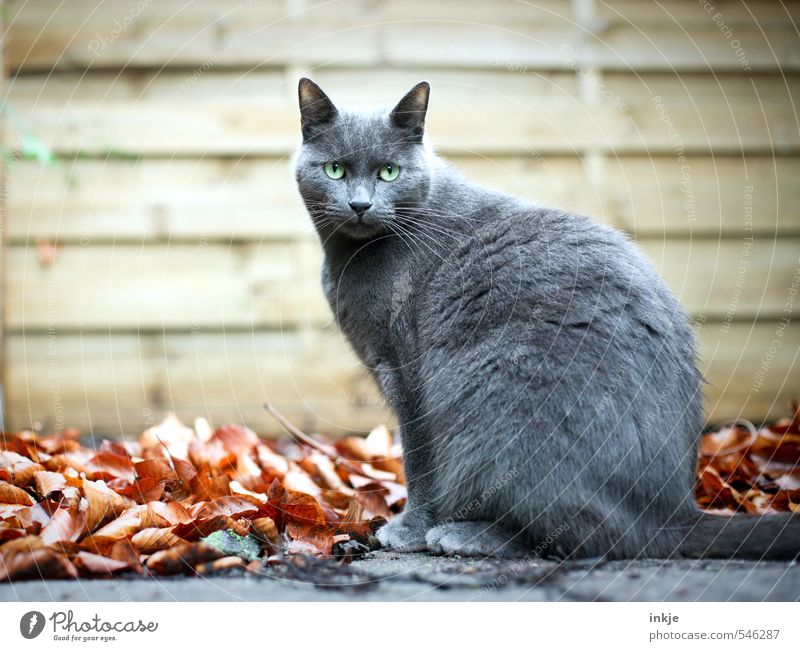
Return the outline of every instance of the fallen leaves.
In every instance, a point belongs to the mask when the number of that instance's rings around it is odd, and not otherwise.
[[[0,440],[0,581],[40,578],[108,577],[129,571],[152,575],[205,574],[244,567],[255,571],[275,571],[293,559],[333,556],[348,560],[377,545],[374,534],[379,525],[401,510],[407,498],[399,449],[386,428],[378,427],[365,438],[348,437],[334,441],[306,435],[279,416],[295,440],[266,441],[244,426],[227,425],[215,430],[203,419],[197,419],[192,429],[171,415],[160,424],[145,431],[137,441],[104,441],[96,450],[84,447],[73,429],[42,437],[31,432],[5,433]],[[794,417],[760,429],[744,421],[702,436],[696,488],[699,506],[712,513],[800,511],[800,409],[796,404]]]
[[[794,415],[792,419],[785,419],[757,430],[751,423],[743,421],[702,436],[696,490],[696,499],[701,507],[712,513],[729,514],[735,512],[762,514],[781,512],[800,512],[800,405],[794,404]]]
[[[197,419],[191,428],[170,414],[163,422],[143,432],[137,441],[104,441],[96,450],[82,445],[74,429],[41,437],[33,432],[5,433],[0,440],[0,581],[38,578],[107,577],[127,572],[157,575],[197,573],[205,574],[242,567],[258,570],[280,566],[295,554],[349,558],[377,545],[373,532],[387,519],[401,510],[405,500],[401,461],[389,432],[381,427],[366,438],[350,437],[333,442],[303,434],[302,442],[262,440],[249,428],[229,424],[214,430],[205,419]]]

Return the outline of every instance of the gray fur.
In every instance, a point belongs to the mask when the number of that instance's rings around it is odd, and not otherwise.
[[[665,557],[678,553],[697,518],[693,497],[696,445],[701,426],[701,381],[695,363],[694,335],[684,312],[647,260],[625,236],[586,218],[557,209],[538,206],[470,182],[431,151],[422,138],[429,86],[418,83],[392,112],[370,115],[339,110],[312,81],[299,82],[303,140],[296,159],[296,182],[324,248],[323,287],[338,324],[396,412],[400,428],[410,497],[405,511],[378,532],[382,544],[396,550],[478,555],[534,554],[563,557]],[[379,166],[390,162],[401,166],[398,178],[390,183],[377,178]],[[344,179],[329,179],[322,167],[335,160],[346,167]],[[358,215],[348,204],[355,198],[373,205]]]

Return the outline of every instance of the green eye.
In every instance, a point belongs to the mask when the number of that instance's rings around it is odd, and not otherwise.
[[[399,166],[392,163],[387,163],[382,166],[379,171],[379,177],[383,180],[388,182],[394,180],[398,177],[400,170]]]
[[[345,174],[345,170],[344,166],[337,162],[330,162],[325,164],[324,169],[326,173],[330,178],[335,180],[343,178]]]

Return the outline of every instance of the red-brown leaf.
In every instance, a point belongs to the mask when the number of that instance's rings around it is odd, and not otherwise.
[[[87,474],[91,474],[93,479],[99,479],[108,480],[116,478],[125,480],[130,483],[134,482],[136,477],[133,464],[128,456],[124,456],[108,452],[99,452],[87,461],[85,465]]]
[[[96,481],[83,480],[83,494],[88,502],[88,508],[86,516],[88,530],[92,532],[104,523],[113,518],[120,515],[126,510],[134,506],[134,502],[128,498],[117,493],[111,489],[102,481]]]
[[[44,545],[52,545],[62,542],[75,542],[82,536],[86,529],[86,525],[83,513],[74,508],[60,508],[55,511],[50,519],[43,528],[40,535],[42,541]]]
[[[185,524],[193,521],[196,517],[191,515],[187,509],[180,502],[164,502],[154,501],[147,504],[149,510],[163,519],[170,525]]]
[[[200,543],[183,543],[171,549],[159,551],[151,555],[146,562],[147,569],[156,574],[167,575],[190,573],[196,565],[215,560],[221,557],[222,553],[210,546]]]
[[[89,574],[112,574],[124,570],[131,569],[127,562],[84,551],[80,551],[72,558],[73,562],[78,569]]]
[[[6,481],[0,481],[0,503],[5,504],[12,504],[29,506],[33,504],[33,501],[30,495],[22,489]]]
[[[235,517],[250,515],[257,513],[261,505],[259,501],[248,496],[234,495],[217,498],[207,503],[198,515],[198,518],[206,519],[220,515]]]
[[[141,553],[148,554],[165,549],[171,548],[184,541],[181,538],[174,534],[171,528],[151,528],[143,529],[133,535],[130,540],[134,547]]]
[[[73,578],[77,577],[76,569],[63,552],[49,548],[45,548],[13,554],[0,553],[0,581],[7,580],[16,581],[28,579],[54,579]]]
[[[56,492],[61,491],[68,485],[66,479],[62,473],[47,471],[39,471],[34,473],[34,481],[37,493],[44,497]]]
[[[217,441],[222,445],[224,449],[236,455],[243,451],[250,450],[256,446],[259,441],[258,437],[253,431],[246,427],[239,425],[226,425],[217,429],[213,434],[212,441]]]
[[[166,482],[154,477],[143,477],[143,478],[121,489],[115,489],[117,493],[133,500],[140,504],[142,504],[153,501],[160,500],[164,493]]]

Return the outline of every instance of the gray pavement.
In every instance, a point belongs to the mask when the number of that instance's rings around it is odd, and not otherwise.
[[[433,557],[425,554],[396,554],[379,551],[347,566],[327,561],[303,561],[291,566],[273,566],[258,575],[240,570],[212,577],[182,577],[86,579],[75,581],[31,581],[0,585],[1,601],[400,601],[554,601],[697,601],[757,600],[800,601],[800,565],[795,562],[694,561],[647,561],[583,562],[519,561]]]

